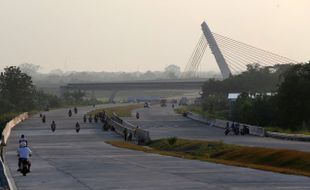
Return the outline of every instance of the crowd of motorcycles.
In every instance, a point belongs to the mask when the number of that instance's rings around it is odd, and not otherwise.
[[[99,119],[101,122],[105,122],[107,120],[107,116],[105,112],[104,111],[99,113],[93,116],[90,114],[91,115],[86,115],[86,113],[83,117],[83,121],[85,124],[88,120],[89,123],[95,122],[93,123],[98,123]],[[79,113],[78,112],[78,110],[75,106],[72,113],[72,111],[70,108],[68,111],[68,116],[71,117],[72,117],[73,113],[75,114]],[[56,131],[56,122],[53,120],[51,124],[51,131],[54,132]],[[81,128],[79,122],[77,121],[75,125],[76,134],[77,132],[78,134]],[[42,119],[42,123],[46,123],[46,118],[45,114],[40,113],[40,118]]]
[[[83,116],[83,121],[85,124],[88,120],[89,123],[92,123],[94,120],[94,123],[98,123],[98,121],[100,121],[106,125],[108,117],[105,111],[101,111],[103,112],[98,113],[93,116],[91,114]],[[26,175],[26,174],[30,172],[30,165],[31,165],[29,160],[21,160],[20,163],[20,169],[18,169],[25,177]],[[75,106],[73,109],[73,112],[72,111],[70,108],[68,111],[68,116],[71,117],[72,117],[73,113],[78,114],[78,110]],[[53,120],[50,126],[51,127],[51,131],[54,132],[56,131],[56,122]],[[76,134],[77,133],[79,133],[81,128],[79,122],[76,122],[75,127]],[[40,115],[39,115],[42,121],[42,123],[46,123],[46,118],[45,114],[40,113]],[[29,148],[28,147],[27,144],[25,147]],[[25,135],[22,135],[22,139],[23,137]],[[48,111],[47,109],[46,111]],[[20,146],[21,148],[21,145]],[[30,155],[31,157],[31,154]]]
[[[239,123],[232,122],[231,126],[228,121],[226,124],[226,126],[224,132],[225,135],[228,135],[230,133],[236,135],[244,135],[249,134],[249,127],[245,125],[244,124],[241,128]]]

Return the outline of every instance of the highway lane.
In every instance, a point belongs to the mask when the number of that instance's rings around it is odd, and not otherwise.
[[[147,129],[150,133],[151,138],[153,139],[176,136],[182,138],[217,141],[222,141],[226,143],[257,147],[264,147],[277,148],[290,149],[304,151],[310,151],[310,142],[305,142],[293,141],[276,139],[264,137],[246,136],[224,135],[224,130],[219,128],[207,126],[207,125],[192,120],[175,113],[170,104],[166,107],[161,107],[157,105],[153,106],[150,108],[143,108],[136,110],[132,112],[133,117],[124,119],[144,129]],[[140,118],[136,119],[134,116],[137,110],[140,114]]]
[[[70,189],[74,190],[135,189],[147,190],[168,189],[192,189],[229,190],[240,189],[255,190],[262,189],[266,190],[270,189],[292,189],[305,190],[310,188],[310,180],[306,177],[280,174],[252,169],[229,166],[211,163],[164,156],[117,148],[107,144],[103,141],[110,140],[120,140],[121,138],[112,132],[103,132],[100,125],[82,123],[82,115],[92,108],[88,107],[79,110],[79,114],[75,115],[70,119],[67,115],[67,109],[54,110],[46,113],[47,119],[47,123],[43,125],[38,115],[33,116],[20,124],[13,130],[8,143],[6,157],[12,175],[18,189],[23,190],[59,190]],[[16,151],[18,144],[18,139],[21,134],[25,134],[28,140],[33,153],[32,162],[32,172],[25,177],[16,171],[17,167],[17,162]],[[51,120],[55,120],[57,125],[56,133],[51,133],[49,126]],[[81,130],[79,134],[75,132],[74,128],[76,121],[80,121],[81,125]]]

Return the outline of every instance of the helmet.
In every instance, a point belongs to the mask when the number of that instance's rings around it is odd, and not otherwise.
[[[22,133],[21,138],[24,138],[24,135]]]
[[[28,144],[24,141],[23,140],[20,144],[20,147],[26,147],[27,145]]]

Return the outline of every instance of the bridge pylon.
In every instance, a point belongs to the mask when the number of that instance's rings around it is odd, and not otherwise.
[[[222,74],[223,78],[227,78],[232,74],[224,57],[218,46],[216,41],[210,29],[205,21],[201,24],[201,25],[203,33],[214,56]]]

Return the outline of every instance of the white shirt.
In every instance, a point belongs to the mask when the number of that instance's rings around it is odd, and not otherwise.
[[[24,148],[19,148],[17,152],[18,152],[19,156],[19,158],[24,158],[28,159],[30,155],[31,153],[32,155],[32,153],[29,147],[22,147]]]

